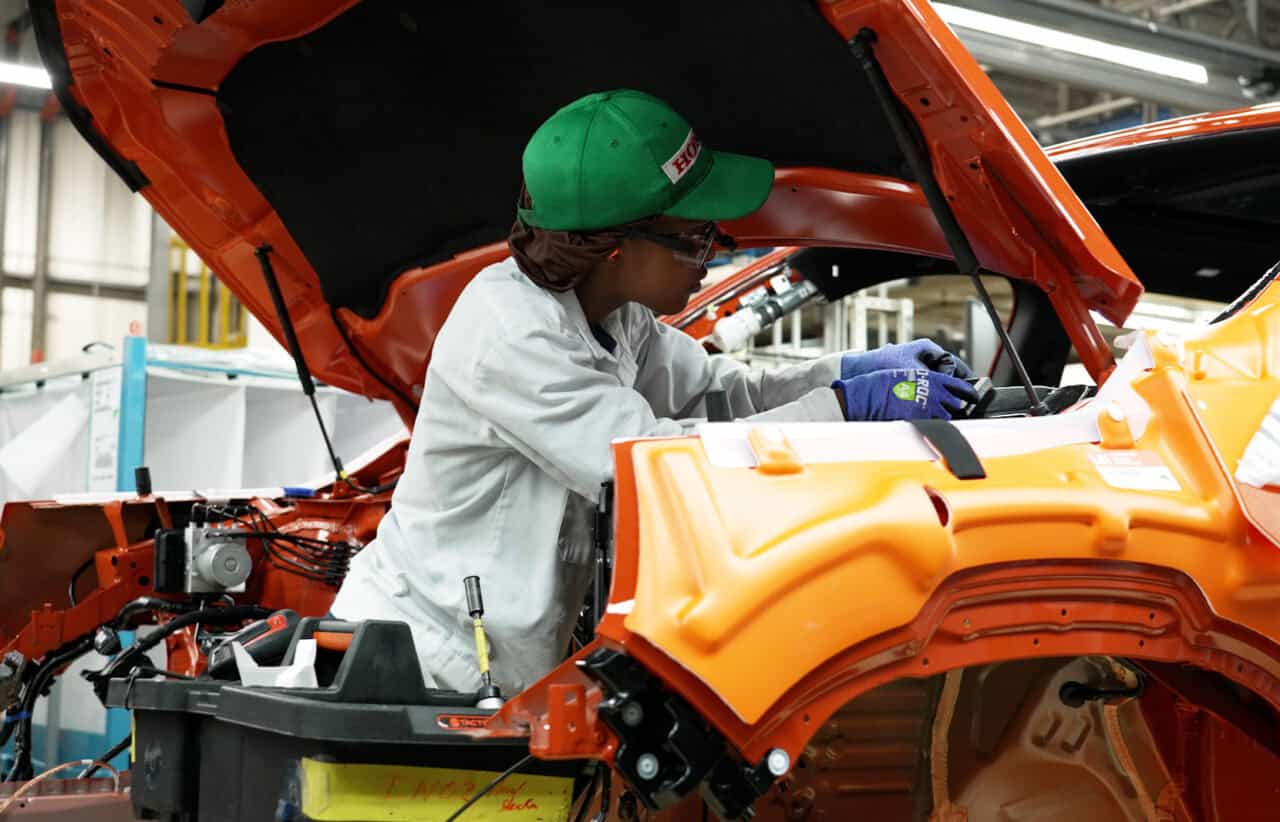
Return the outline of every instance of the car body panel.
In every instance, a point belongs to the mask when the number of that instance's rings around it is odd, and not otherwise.
[[[260,48],[316,32],[360,4],[354,0],[299,4],[225,4],[197,23],[162,0],[103,4],[84,0],[39,0],[32,6],[43,52],[65,107],[81,129],[127,177],[278,339],[282,339],[253,249],[267,244],[304,352],[315,376],[339,387],[395,401],[405,417],[413,413],[435,332],[470,273],[500,252],[491,247],[399,273],[376,315],[365,317],[325,301],[314,268],[280,215],[239,164],[218,98],[236,66]],[[1030,279],[1049,291],[1084,351],[1094,350],[1086,308],[1120,322],[1140,296],[1141,285],[959,41],[924,1],[819,3],[818,10],[846,40],[864,25],[877,29],[876,52],[895,91],[908,102],[928,145],[941,186],[984,267],[1010,276]],[[860,244],[938,251],[938,230],[917,198],[911,222],[887,219],[895,201],[920,197],[901,179],[888,201],[866,200],[866,209],[848,205],[849,172],[829,169],[796,173],[809,185],[791,187],[782,173],[764,209],[733,227],[747,244]],[[857,190],[894,188],[873,177],[854,181]],[[1101,352],[1088,363],[1100,373],[1110,366]],[[850,77],[834,80],[855,86],[866,81],[851,69]],[[873,108],[864,115],[872,121],[881,116]],[[865,211],[885,212],[864,221]]]
[[[1062,143],[1046,148],[1046,155],[1055,162],[1072,159],[1100,151],[1110,151],[1136,146],[1149,146],[1156,142],[1182,140],[1280,125],[1280,104],[1270,103],[1247,108],[1198,114],[1107,132]]]
[[[640,509],[637,582],[624,627],[662,650],[708,685],[747,724],[758,722],[785,692],[845,646],[910,621],[940,580],[957,572],[1000,562],[1102,557],[1176,568],[1199,582],[1218,612],[1271,637],[1280,632],[1274,611],[1246,604],[1255,585],[1269,591],[1280,569],[1279,542],[1253,535],[1226,465],[1233,465],[1280,391],[1280,381],[1266,365],[1245,376],[1235,367],[1241,352],[1280,354],[1280,337],[1267,321],[1275,308],[1259,316],[1238,317],[1187,343],[1186,357],[1203,365],[1191,381],[1180,356],[1153,340],[1157,366],[1133,383],[1155,414],[1143,436],[1112,445],[1084,443],[982,460],[988,476],[979,482],[956,479],[941,462],[877,462],[806,464],[799,472],[771,475],[766,468],[724,468],[713,465],[702,442],[693,439],[643,443],[632,450]],[[1169,469],[1180,491],[1163,491],[1155,480],[1144,491],[1110,485],[1093,460],[1106,459],[1109,451],[1127,458],[1141,456]],[[1206,421],[1196,410],[1201,400],[1221,409]]]
[[[1127,379],[1151,415],[1145,422],[1099,398],[1075,413],[1097,414],[1097,439],[982,459],[987,478],[960,481],[938,460],[853,460],[822,456],[806,461],[785,439],[813,434],[802,425],[734,425],[772,434],[755,447],[756,466],[718,465],[706,438],[685,438],[632,441],[614,446],[618,487],[614,574],[607,613],[597,632],[597,646],[622,648],[661,676],[752,761],[778,746],[798,757],[817,728],[858,696],[892,681],[1017,659],[1103,654],[1138,661],[1185,663],[1222,675],[1280,707],[1280,619],[1280,532],[1274,528],[1280,489],[1245,486],[1232,476],[1244,448],[1280,394],[1280,281],[1273,281],[1235,315],[1182,339],[1143,331],[1151,361],[1140,370],[1118,371],[1113,380]],[[557,688],[593,689],[574,664],[594,650],[590,647],[507,705],[492,730],[544,725],[530,743],[542,756],[558,756],[571,742],[549,708]],[[858,449],[860,438],[884,438],[862,425],[836,426],[826,443]]]

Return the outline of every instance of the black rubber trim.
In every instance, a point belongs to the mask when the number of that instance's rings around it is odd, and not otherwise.
[[[1246,291],[1211,320],[1209,324],[1216,324],[1234,316],[1251,303],[1280,275],[1280,263],[1277,263]]]
[[[65,53],[57,15],[56,0],[30,0],[31,19],[40,56],[51,78],[53,91],[67,117],[81,135],[119,176],[134,193],[149,185],[149,180],[135,163],[119,155],[93,126],[91,113],[77,102],[69,90],[72,84],[71,74]]]
[[[216,90],[193,86],[153,79],[152,82],[156,87],[216,97],[217,93]]]
[[[909,420],[921,435],[942,457],[948,469],[958,478],[964,480],[986,478],[986,473],[978,457],[967,440],[955,425],[947,420],[935,419]]]

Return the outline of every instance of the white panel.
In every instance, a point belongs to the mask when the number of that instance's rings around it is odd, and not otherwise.
[[[259,383],[246,386],[246,424],[244,442],[244,475],[242,484],[248,487],[298,485],[325,471],[331,464],[307,397],[295,386],[288,385],[270,386]],[[337,398],[333,391],[317,391],[317,399],[328,430],[334,431]]]
[[[102,161],[66,119],[61,117],[52,127],[53,167],[50,236],[50,274],[53,278],[87,280],[106,279],[98,268],[104,233],[105,187],[106,180]]]
[[[143,197],[134,193],[104,164],[102,168],[108,176],[105,192],[105,232],[101,258],[111,266],[108,273],[119,275],[118,283],[145,285],[150,278],[151,251],[152,209]]]
[[[106,711],[96,697],[91,683],[84,679],[80,673],[87,670],[100,670],[111,660],[95,652],[90,652],[70,666],[64,674],[59,677],[55,686],[60,690],[61,698],[58,702],[59,714],[57,726],[62,731],[76,731],[103,734],[106,730]],[[104,743],[104,748],[114,740]]]
[[[0,342],[0,369],[17,368],[30,364],[30,354],[32,311],[32,292],[26,289],[6,288],[3,293],[3,333]]]
[[[243,385],[220,378],[215,380],[182,376],[151,367],[148,371],[144,456],[156,488],[183,489],[216,487],[231,488],[240,486],[243,469],[243,441],[245,430],[245,390]]]
[[[337,410],[336,421],[332,435],[335,448],[344,461],[353,460],[373,446],[396,434],[408,435],[408,431],[390,403],[386,401],[371,401],[365,397],[343,391],[337,395]]]
[[[50,273],[53,278],[120,284],[143,285],[148,280],[150,267],[150,217],[145,202],[134,196],[66,119],[55,121],[53,128],[54,151],[50,237]]]
[[[287,353],[285,349],[256,317],[250,314],[247,319],[246,329],[247,345],[249,349],[262,349],[270,351],[283,352]]]
[[[128,335],[130,321],[145,322],[148,307],[142,302],[92,297],[62,293],[51,293],[48,298],[48,362],[68,358],[80,353],[85,345],[92,342],[104,342],[119,350],[122,338]]]
[[[49,380],[42,389],[30,384],[0,392],[0,447],[30,427],[55,406],[68,394],[80,390],[82,381],[77,375]]]
[[[8,178],[5,191],[6,203],[4,233],[4,255],[3,264],[5,272],[30,275],[34,269],[37,215],[40,121],[38,112],[18,110],[9,116]]]
[[[76,377],[52,382],[42,389],[0,394],[0,503],[7,499],[43,499],[62,493],[75,493],[87,490],[89,382]]]

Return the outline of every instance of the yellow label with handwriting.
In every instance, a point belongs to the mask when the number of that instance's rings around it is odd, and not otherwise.
[[[332,763],[305,758],[300,762],[302,814],[317,822],[442,822],[500,774],[496,771],[484,771],[405,766]],[[483,822],[487,820],[544,821],[567,820],[572,801],[573,778],[515,773],[507,777],[459,818],[460,822]]]

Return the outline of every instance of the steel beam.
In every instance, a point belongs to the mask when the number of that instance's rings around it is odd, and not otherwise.
[[[171,229],[156,212],[151,213],[151,246],[149,278],[145,291],[147,306],[147,323],[144,334],[150,342],[169,342],[168,337],[172,298],[171,293],[173,275],[170,269],[170,243]]]
[[[1046,115],[1036,118],[1032,123],[1039,128],[1050,128],[1074,122],[1078,120],[1110,114],[1138,105],[1138,99],[1130,96],[1125,96],[1112,100],[1108,100],[1079,108],[1051,115]]]
[[[31,280],[32,298],[31,358],[43,361],[47,351],[48,291],[52,204],[52,182],[54,157],[53,144],[53,118],[43,118],[40,123],[35,261]]]
[[[1212,74],[1207,85],[1199,85],[1067,53],[1014,41],[993,35],[961,28],[956,31],[962,42],[979,62],[994,68],[1050,81],[1066,82],[1073,85],[1112,91],[1141,99],[1195,111],[1215,111],[1251,105],[1259,101],[1248,99],[1234,79]]]
[[[58,293],[89,297],[137,301],[141,302],[147,299],[147,286],[122,285],[54,278],[47,278],[45,282],[46,293]],[[32,289],[34,285],[34,276],[4,272],[3,277],[6,288]]]
[[[1258,77],[1264,67],[1280,69],[1280,52],[1244,43],[1226,40],[1126,15],[1079,0],[946,0],[956,5],[1109,43],[1185,60],[1206,66],[1210,71],[1228,77]]]
[[[1158,7],[1154,10],[1156,16],[1163,19],[1207,6],[1221,3],[1224,0],[1178,0],[1170,5]]]

